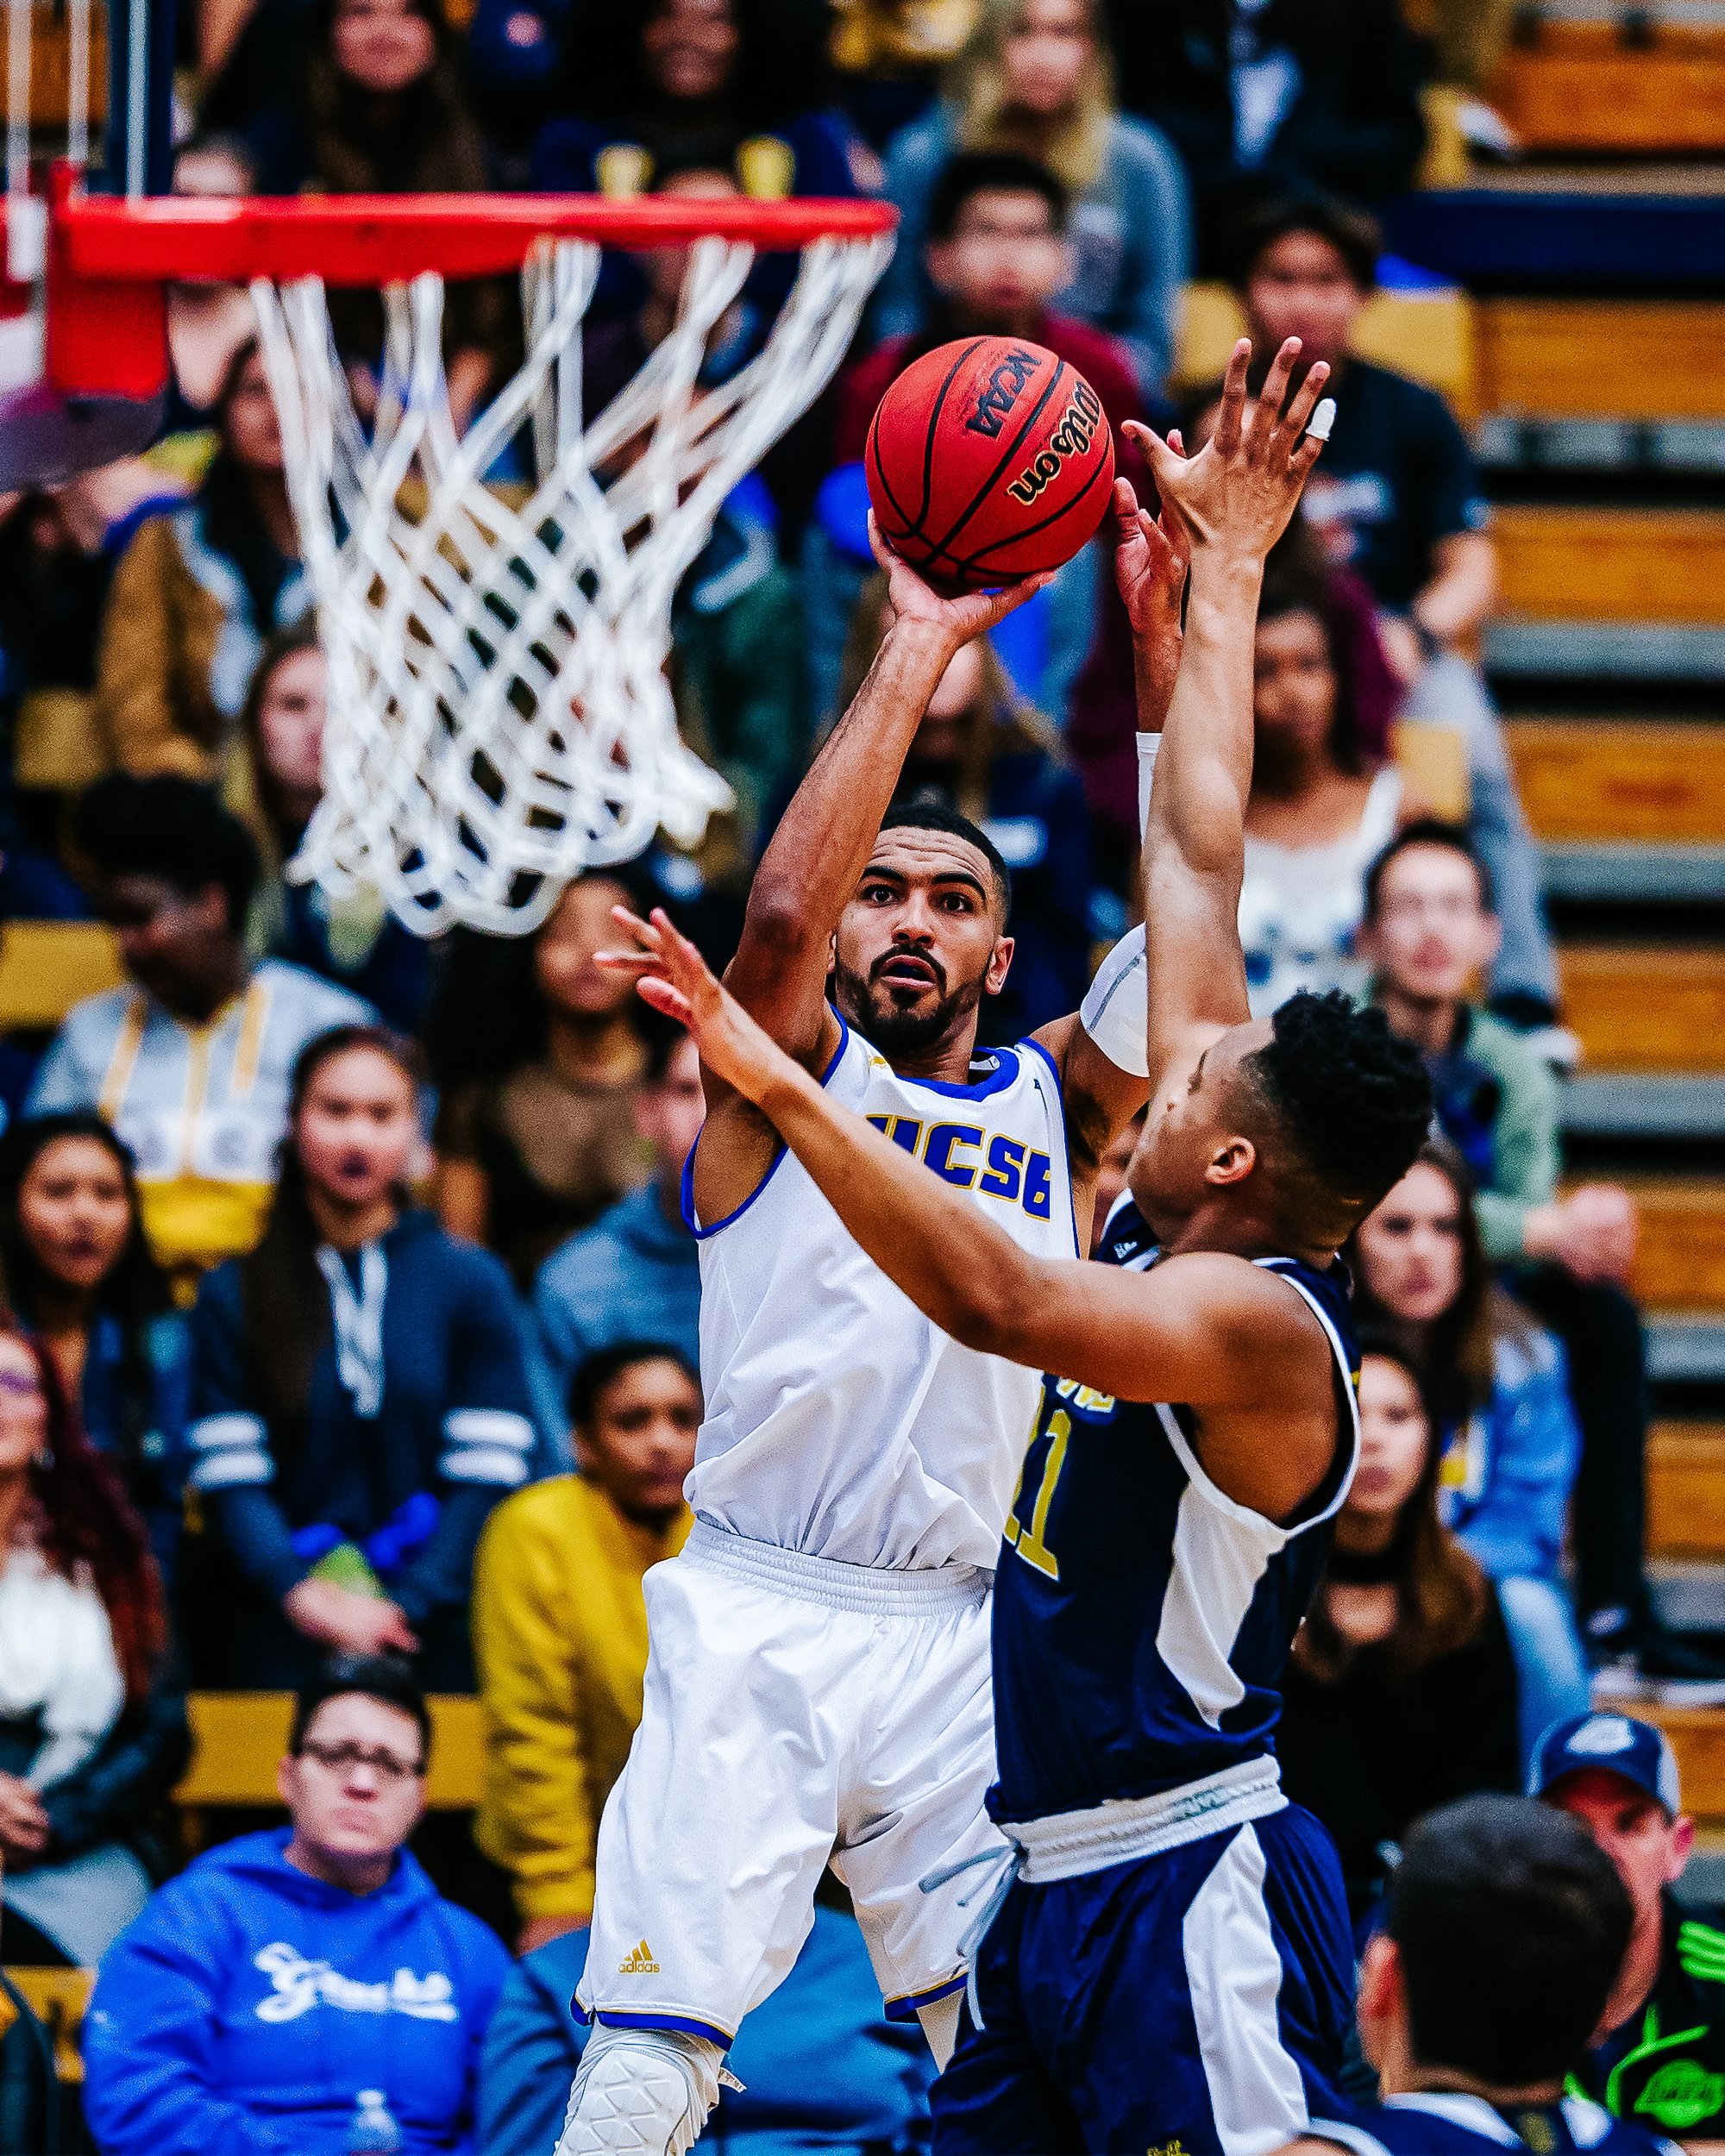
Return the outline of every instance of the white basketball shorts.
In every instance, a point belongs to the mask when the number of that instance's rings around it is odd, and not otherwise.
[[[919,1883],[944,1866],[1005,1845],[982,1809],[994,1768],[988,1636],[990,1575],[966,1567],[919,1572],[875,1570],[781,1550],[697,1523],[682,1554],[645,1575],[649,1640],[643,1716],[624,1771],[605,1807],[598,1839],[596,1903],[578,2009],[613,2026],[680,2027],[728,2046],[742,2020],[787,1975],[812,1925],[813,1893],[828,1859],[850,1890],[891,2018],[906,2018],[963,1985],[957,1946],[983,1869],[973,1868],[926,1893]]]

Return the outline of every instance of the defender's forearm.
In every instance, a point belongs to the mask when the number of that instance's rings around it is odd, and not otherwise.
[[[868,1256],[936,1324],[963,1344],[1040,1368],[1037,1349],[1019,1322],[1019,1313],[1034,1300],[1041,1263],[1026,1252],[978,1207],[948,1188],[938,1177],[859,1117],[839,1106],[806,1071],[787,1069],[756,1101]]]

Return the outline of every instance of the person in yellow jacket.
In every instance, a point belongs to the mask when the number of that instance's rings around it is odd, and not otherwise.
[[[549,1478],[511,1496],[492,1513],[477,1551],[472,1631],[486,1729],[482,1798],[474,1833],[481,1850],[511,1876],[523,1953],[590,1921],[599,1819],[640,1720],[649,1634],[641,1579],[649,1568],[681,1550],[693,1518],[681,1493],[693,1462],[703,1404],[697,1372],[681,1351],[661,1343],[625,1342],[594,1354],[575,1371],[570,1401],[577,1473]]]

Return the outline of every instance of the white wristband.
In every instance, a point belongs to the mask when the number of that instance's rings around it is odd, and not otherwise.
[[[1149,807],[1155,766],[1162,740],[1161,734],[1139,731],[1136,736],[1138,756],[1138,804],[1141,835],[1147,834]]]
[[[1080,1007],[1081,1025],[1109,1061],[1124,1073],[1147,1078],[1147,965],[1145,930],[1142,924],[1130,931],[1105,956]]]

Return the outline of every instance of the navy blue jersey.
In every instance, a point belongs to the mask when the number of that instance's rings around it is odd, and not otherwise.
[[[1521,2151],[1540,2156],[1681,2156],[1674,2145],[1639,2123],[1619,2121],[1589,2100],[1570,2096],[1555,2103],[1493,2105],[1479,2096],[1452,2092],[1431,2092],[1395,2096],[1385,2103],[1350,2112],[1343,2121],[1314,2116],[1308,2133],[1359,2156],[1489,2156],[1489,2152]]]
[[[1338,1263],[1324,1274],[1297,1260],[1267,1257],[1255,1262],[1285,1276],[1318,1315],[1334,1350],[1339,1426],[1335,1454],[1319,1489],[1292,1522],[1274,1523],[1228,1499],[1203,1475],[1192,1446],[1193,1418],[1185,1407],[1120,1401],[1068,1379],[1045,1378],[1038,1426],[1026,1456],[996,1576],[992,1638],[1000,1779],[988,1796],[994,1818],[1015,1822],[1164,1792],[1271,1752],[1285,1658],[1315,1586],[1357,1455],[1356,1356],[1346,1269]],[[1110,1215],[1101,1262],[1143,1271],[1157,1257],[1153,1236],[1128,1200]]]

